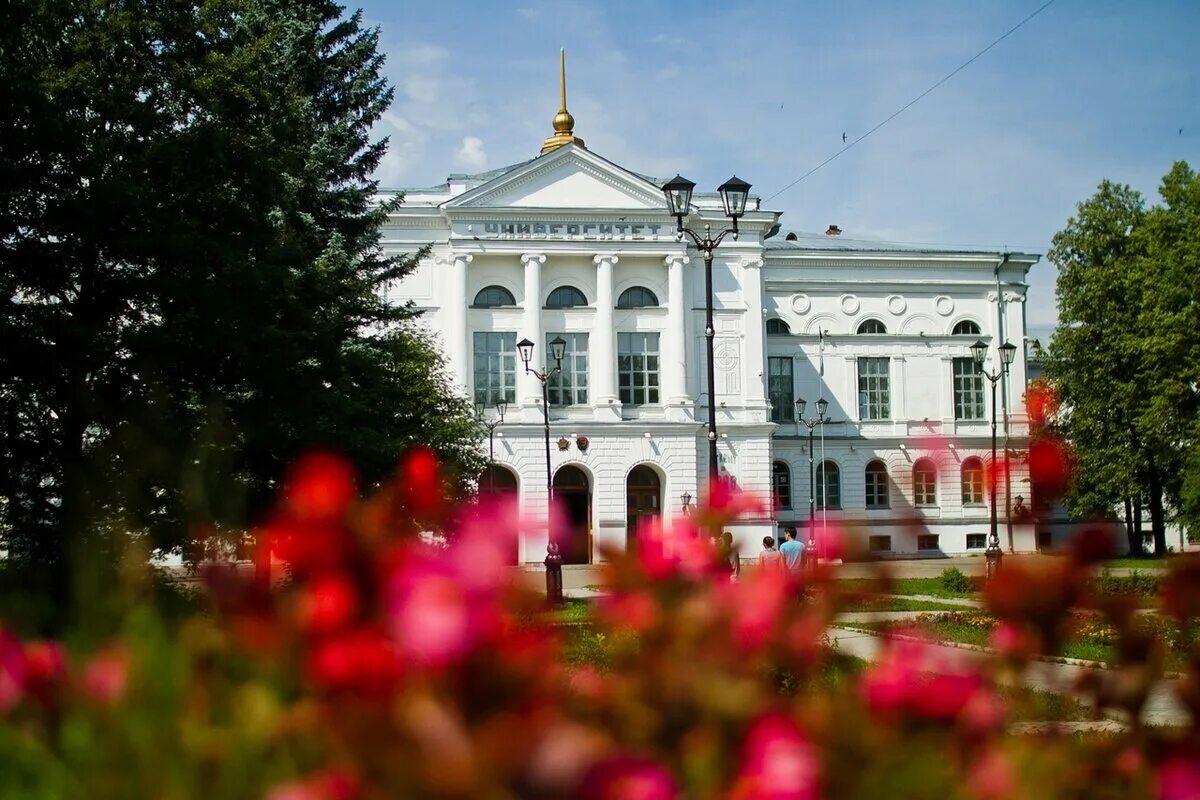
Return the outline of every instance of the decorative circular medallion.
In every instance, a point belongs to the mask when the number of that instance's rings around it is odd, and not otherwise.
[[[806,314],[811,308],[811,299],[805,294],[797,294],[792,297],[791,304],[793,310],[798,314]]]
[[[934,305],[936,311],[939,315],[948,316],[953,313],[955,306],[953,299],[948,296],[942,295],[935,298]]]
[[[890,295],[886,301],[887,307],[890,313],[898,316],[904,313],[907,307],[906,299],[899,295]]]
[[[860,308],[860,303],[857,297],[850,294],[841,296],[840,305],[843,312],[848,315],[856,314]]]

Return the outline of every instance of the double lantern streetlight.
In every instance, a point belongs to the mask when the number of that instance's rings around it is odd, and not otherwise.
[[[490,421],[485,418],[486,407],[485,403],[475,403],[477,421],[488,430],[489,450],[488,490],[490,494],[494,494],[495,461],[494,456],[494,436],[496,428],[503,424],[507,407],[507,403],[501,394],[495,402],[494,407],[498,416]]]
[[[552,480],[550,446],[550,425],[548,401],[548,381],[561,372],[562,361],[565,355],[566,341],[560,336],[556,336],[549,344],[550,355],[555,364],[553,369],[547,367],[540,371],[529,366],[535,344],[526,338],[517,344],[517,348],[527,374],[532,374],[540,381],[542,390],[542,406],[544,421],[545,452],[548,507],[547,525],[549,526],[550,514],[550,505],[552,501]],[[549,536],[551,543],[553,543],[553,537]]]
[[[703,255],[705,264],[706,318],[705,326],[708,408],[708,468],[710,485],[718,480],[716,405],[714,362],[714,337],[712,267],[714,251],[729,234],[736,241],[738,237],[738,219],[745,214],[751,185],[734,176],[718,188],[726,215],[731,219],[731,227],[720,231],[714,239],[710,224],[705,223],[702,236],[684,225],[684,218],[691,214],[691,200],[696,184],[678,175],[663,186],[669,212],[677,219],[677,240],[682,241],[685,234]],[[678,298],[673,298],[671,302],[683,302]]]
[[[823,425],[827,422],[826,415],[828,408],[828,400],[821,396],[815,403],[817,414],[816,419],[804,419],[804,413],[807,403],[803,398],[797,399],[795,403],[797,424],[802,424],[808,428],[809,475],[810,479],[809,506],[809,538],[808,545],[810,557],[815,556],[815,483],[814,460],[814,429],[819,425]]]
[[[991,382],[991,453],[990,488],[991,515],[990,520],[990,534],[985,552],[987,577],[991,578],[999,571],[1002,554],[998,534],[998,513],[996,491],[998,465],[997,460],[997,404],[996,389],[998,381],[1008,374],[1010,365],[1014,362],[1017,347],[1007,341],[999,347],[1000,357],[1000,368],[994,372],[990,372],[983,368],[990,346],[980,339],[970,347],[974,361],[981,374]]]

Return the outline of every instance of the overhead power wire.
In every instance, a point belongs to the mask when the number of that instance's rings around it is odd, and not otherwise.
[[[1057,0],[1049,0],[970,58],[899,109],[816,166],[762,201],[769,202],[818,171],[871,135],[945,83],[1034,18]]]

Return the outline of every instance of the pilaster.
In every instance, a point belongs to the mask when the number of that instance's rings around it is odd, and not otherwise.
[[[683,408],[690,400],[687,390],[686,356],[687,338],[685,317],[686,307],[684,284],[684,267],[690,260],[685,254],[667,256],[664,261],[668,269],[667,328],[666,357],[664,361],[665,396],[668,406]]]
[[[541,267],[547,256],[537,253],[527,253],[520,256],[524,269],[523,328],[517,335],[518,342],[525,337],[534,343],[533,355],[530,363],[531,367],[540,370],[548,360],[541,322]],[[518,376],[519,399],[522,406],[522,418],[527,422],[542,422],[542,413],[539,407],[542,400],[541,382],[531,373],[526,373],[518,356]]]
[[[467,319],[468,295],[468,266],[474,258],[469,254],[456,254],[449,259],[450,277],[450,294],[445,311],[448,355],[452,370],[452,377],[457,387],[467,396],[471,395],[470,362],[472,354],[471,337]]]
[[[593,261],[597,269],[597,293],[594,325],[590,338],[590,363],[591,393],[595,419],[603,421],[619,421],[621,417],[621,406],[616,389],[616,335],[614,321],[614,268],[619,259],[615,254],[606,253],[594,255]]]

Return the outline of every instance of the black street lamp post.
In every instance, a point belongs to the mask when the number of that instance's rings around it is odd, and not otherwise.
[[[553,369],[545,368],[540,371],[529,366],[535,344],[526,338],[516,344],[526,372],[533,375],[541,382],[544,425],[545,455],[548,501],[547,506],[547,517],[548,547],[555,545],[550,527],[552,496],[552,480],[550,446],[550,426],[548,400],[548,381],[561,372],[561,363],[565,353],[566,342],[560,335],[549,342],[550,355],[556,365]]]
[[[987,343],[981,340],[971,346],[972,355],[975,363],[984,377],[991,383],[991,454],[990,489],[991,514],[990,519],[990,533],[987,547],[985,551],[987,579],[991,579],[998,573],[1002,559],[1002,550],[999,543],[998,532],[998,512],[996,495],[997,473],[997,420],[996,409],[997,405],[996,390],[998,381],[1007,374],[1015,356],[1017,347],[1007,342],[1000,346],[1000,368],[993,373],[983,369],[989,347]]]
[[[817,419],[805,419],[803,415],[806,407],[806,401],[802,398],[795,401],[797,423],[806,426],[808,430],[808,443],[810,487],[809,498],[809,537],[808,548],[810,552],[810,558],[815,557],[815,483],[814,460],[814,429],[818,426],[826,423],[825,415],[828,409],[828,401],[822,397],[816,401]]]
[[[488,473],[489,481],[489,493],[494,493],[494,475],[495,471],[494,448],[494,436],[496,428],[503,424],[507,405],[502,396],[495,402],[495,408],[497,412],[497,417],[490,421],[485,418],[486,405],[482,403],[475,403],[477,419],[488,430],[489,446],[489,469]]]
[[[705,223],[703,236],[684,226],[684,220],[691,212],[691,198],[696,184],[678,175],[663,186],[669,211],[677,220],[677,239],[682,241],[685,234],[703,255],[705,264],[706,309],[706,349],[708,408],[708,469],[710,485],[718,480],[717,441],[714,360],[714,336],[712,272],[713,253],[728,234],[736,241],[738,237],[738,220],[745,212],[751,185],[734,176],[718,188],[726,214],[732,221],[731,228],[721,230],[713,239],[711,225]],[[680,298],[671,302],[683,302]]]

